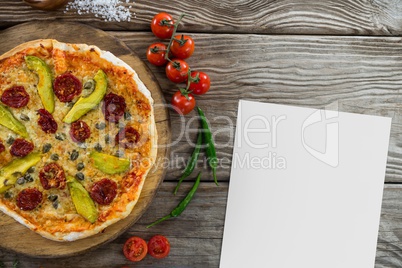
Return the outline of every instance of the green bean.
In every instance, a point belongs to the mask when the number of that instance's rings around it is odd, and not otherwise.
[[[147,226],[146,228],[149,228],[155,225],[168,219],[173,218],[178,216],[185,210],[189,203],[192,199],[200,183],[201,175],[201,171],[198,175],[196,180],[193,186],[186,196],[179,204],[176,208],[172,210],[169,214],[154,222]]]
[[[197,140],[196,145],[189,161],[185,169],[182,174],[178,183],[174,191],[174,194],[175,196],[183,180],[189,176],[194,171],[200,152],[202,144],[202,133],[200,130],[197,137]]]
[[[215,146],[212,134],[208,124],[207,120],[203,111],[198,107],[197,108],[201,120],[204,136],[204,140],[207,146],[206,149],[207,160],[210,167],[212,168],[214,181],[218,187],[218,183],[216,175],[216,170],[218,165],[218,161],[217,159]]]

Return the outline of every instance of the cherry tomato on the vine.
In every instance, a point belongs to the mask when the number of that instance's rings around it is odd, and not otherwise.
[[[168,79],[175,83],[181,83],[187,80],[188,76],[189,65],[184,61],[180,59],[174,59],[168,63],[165,69],[166,75]]]
[[[126,258],[131,261],[138,262],[136,261],[141,261],[146,255],[148,251],[147,243],[141,238],[133,236],[128,239],[125,243],[123,247],[123,252]]]
[[[156,66],[162,66],[166,64],[167,62],[167,60],[165,58],[166,50],[167,48],[165,44],[161,43],[154,43],[149,46],[146,53],[148,61],[152,64]]]
[[[202,72],[197,72],[193,71],[195,72],[191,72],[191,78],[194,79],[196,79],[191,82],[190,83],[189,88],[194,94],[199,95],[205,94],[209,89],[210,87],[210,79],[208,75],[206,73]]]
[[[192,94],[188,94],[187,97],[180,92],[181,91],[177,91],[173,96],[171,102],[171,103],[175,108],[177,112],[182,114],[185,115],[189,113],[195,108],[196,102],[194,97]]]
[[[148,245],[149,250],[148,253],[153,257],[160,259],[165,257],[169,254],[170,250],[170,244],[166,237],[161,235],[155,235],[149,240]]]
[[[195,45],[193,40],[190,36],[184,35],[176,35],[173,40],[170,50],[173,56],[178,57],[176,58],[184,59],[188,58],[193,54]]]
[[[154,35],[159,38],[162,39],[170,39],[173,33],[174,29],[174,21],[171,15],[167,13],[163,12],[161,12],[154,16],[151,22],[151,29]]]

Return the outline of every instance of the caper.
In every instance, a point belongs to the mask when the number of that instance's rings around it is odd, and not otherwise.
[[[33,182],[33,178],[32,175],[27,173],[27,174],[24,175],[24,178],[26,182]]]
[[[8,192],[7,191],[4,195],[5,198],[8,199],[12,198],[12,193]]]
[[[95,150],[99,152],[101,152],[103,148],[102,147],[98,142],[94,147]]]
[[[15,139],[15,138],[11,136],[7,139],[6,143],[7,141],[7,145],[8,144],[10,145],[14,143]]]
[[[111,135],[107,134],[105,136],[105,143],[108,144],[110,143],[110,136]]]
[[[82,172],[78,172],[75,176],[76,179],[81,180],[81,181],[85,179],[85,177],[83,173]]]
[[[66,139],[66,134],[64,133],[57,133],[55,136],[56,139],[62,141]]]
[[[124,152],[123,152],[119,150],[115,153],[116,158],[117,157],[123,157],[124,156]]]
[[[130,112],[126,111],[124,113],[124,119],[127,120],[131,120],[132,116]]]
[[[54,201],[52,204],[52,205],[54,209],[58,209],[59,203],[58,201]]]
[[[83,97],[87,97],[88,96],[94,91],[95,87],[95,81],[92,79],[88,79],[84,84],[82,94]]]
[[[78,143],[78,147],[83,148],[81,149],[86,149],[87,148],[87,144],[84,142],[80,142],[82,143]]]
[[[80,170],[84,169],[85,165],[81,162],[79,163],[78,163],[76,167],[78,171],[82,171]]]
[[[30,119],[27,115],[23,114],[21,114],[20,117],[21,120],[25,121],[29,121]]]
[[[48,197],[48,200],[52,202],[56,201],[58,199],[58,195],[52,194],[51,193]]]
[[[52,145],[48,143],[47,143],[43,146],[42,151],[42,153],[46,153],[49,152],[52,147]]]
[[[121,129],[125,128],[125,124],[122,122],[118,122],[118,128]]]
[[[50,157],[52,160],[57,161],[59,160],[59,155],[55,153],[56,154],[52,154]]]
[[[94,88],[95,84],[95,81],[92,79],[88,79],[84,84],[84,89],[86,89],[86,90]]]
[[[77,150],[73,150],[70,156],[70,160],[74,161],[75,160],[79,157],[79,152]]]
[[[105,129],[106,125],[104,122],[99,122],[101,123],[96,123],[95,125],[96,129],[101,130]]]
[[[21,177],[17,179],[17,184],[21,185],[25,183],[25,178],[23,177]]]
[[[30,167],[27,171],[29,173],[34,173],[35,171],[35,167],[34,166]]]

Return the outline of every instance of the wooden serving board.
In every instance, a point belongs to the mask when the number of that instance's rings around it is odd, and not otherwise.
[[[158,145],[165,145],[170,142],[171,136],[169,114],[166,108],[164,98],[159,85],[151,72],[140,58],[122,42],[102,31],[82,24],[59,22],[35,22],[26,23],[12,27],[0,32],[1,43],[0,50],[0,55],[20,44],[29,41],[39,39],[55,39],[62,42],[71,43],[83,43],[96,46],[111,52],[131,66],[138,74],[140,78],[151,92],[155,103],[155,117],[158,136]],[[163,179],[166,171],[162,168],[153,168],[145,181],[141,196],[132,213],[126,218],[106,228],[104,232],[91,237],[72,242],[56,242],[44,238],[20,224],[10,217],[0,212],[0,247],[20,253],[35,257],[63,257],[79,254],[104,244],[116,238],[138,220],[145,211],[151,202],[159,185]],[[169,154],[167,146],[158,146],[157,162]]]

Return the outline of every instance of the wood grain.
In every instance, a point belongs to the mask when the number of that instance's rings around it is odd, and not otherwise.
[[[192,68],[208,72],[212,80],[212,89],[207,95],[197,97],[197,102],[206,112],[219,143],[218,156],[226,161],[219,170],[218,176],[220,181],[228,181],[238,100],[242,98],[253,100],[318,108],[328,107],[350,112],[389,116],[393,117],[393,121],[386,177],[387,182],[402,182],[401,160],[402,156],[402,133],[400,95],[402,72],[401,37],[388,37],[402,35],[402,1],[378,0],[296,0],[180,1],[170,0],[152,1],[136,0],[131,10],[135,15],[131,22],[105,22],[91,15],[78,15],[73,12],[63,13],[63,9],[51,13],[34,10],[19,1],[1,0],[0,5],[0,27],[6,27],[28,21],[46,21],[50,28],[55,20],[77,21],[106,30],[113,30],[112,34],[122,40],[144,60],[147,45],[157,41],[149,32],[149,23],[153,15],[166,10],[177,18],[183,11],[195,18],[185,18],[178,29],[183,32],[191,32],[196,42],[196,50],[194,56],[188,60]],[[133,234],[149,239],[154,234],[161,233],[167,235],[172,243],[172,251],[169,257],[163,260],[155,260],[148,257],[140,263],[140,267],[218,267],[228,184],[223,182],[219,188],[210,183],[212,173],[204,171],[205,162],[201,162],[197,170],[203,170],[203,182],[188,209],[178,218],[164,223],[151,229],[145,229],[146,225],[168,212],[177,204],[191,186],[192,182],[185,182],[177,198],[171,195],[175,182],[164,182],[152,204],[142,218],[124,234],[112,242],[93,251],[79,256],[49,260],[32,258],[0,249],[0,259],[10,268],[15,259],[20,260],[20,267],[106,267],[139,266],[126,261],[121,251],[124,241]],[[376,268],[402,267],[402,234],[400,230],[402,185],[387,184],[385,188],[377,250]],[[166,181],[176,181],[192,149],[185,137],[181,137],[182,129],[179,115],[171,113],[174,146],[169,157],[169,164]],[[148,65],[161,85],[165,99],[169,101],[177,86],[167,81],[163,69]],[[184,120],[185,125],[195,129],[198,123],[188,116]],[[191,140],[195,140],[195,134],[187,129]],[[378,35],[383,37],[358,37],[366,35]],[[279,34],[270,37],[264,34]]]
[[[204,0],[187,1],[169,0],[153,1],[137,0],[133,3],[127,3],[126,6],[132,6],[131,10],[133,17],[130,22],[106,22],[92,14],[85,14],[79,15],[73,11],[64,12],[64,8],[51,12],[47,12],[33,9],[21,1],[4,0],[0,2],[0,27],[6,27],[34,19],[51,23],[54,19],[64,19],[71,22],[83,22],[102,29],[117,30],[123,30],[148,31],[151,19],[158,12],[167,11],[177,18],[183,12],[194,18],[185,18],[180,28],[183,31],[195,32],[236,33],[302,34],[349,35],[400,35],[402,31],[402,18],[400,14],[402,10],[402,1],[376,0],[371,1],[361,0],[324,0],[320,1],[308,0],[256,0],[252,1],[242,0],[232,1]]]
[[[65,267],[84,268],[113,267],[121,267],[125,265],[132,267],[138,266],[126,261],[121,251],[124,241],[131,236],[136,235],[148,239],[159,233],[167,235],[172,246],[170,255],[166,259],[155,260],[148,256],[140,263],[140,267],[176,267],[211,268],[218,267],[219,262],[227,197],[228,183],[223,183],[218,187],[210,183],[201,183],[195,196],[188,208],[180,217],[165,222],[147,230],[145,226],[159,217],[169,213],[185,195],[192,185],[191,183],[184,183],[182,189],[176,197],[171,194],[176,184],[167,182],[162,184],[152,204],[140,220],[130,230],[120,237],[107,245],[102,246],[94,251],[74,257],[53,259],[49,260],[32,258],[0,250],[0,257],[10,268],[13,261],[17,259],[20,261],[20,268],[40,267],[51,268]],[[376,268],[401,267],[402,252],[400,224],[402,213],[399,209],[402,205],[402,199],[401,195],[402,185],[386,185],[384,194],[376,260]]]
[[[216,139],[218,156],[223,165],[217,170],[220,181],[229,179],[238,101],[243,99],[316,108],[328,108],[346,112],[393,117],[386,177],[386,182],[402,182],[402,107],[401,103],[402,75],[402,55],[401,38],[397,37],[382,38],[378,37],[279,36],[212,34],[193,34],[196,45],[194,55],[187,61],[194,70],[203,70],[211,76],[212,88],[207,94],[197,97],[197,103],[205,112],[210,121]],[[194,142],[198,121],[193,118],[194,112],[184,118],[184,128],[181,119],[176,113],[172,113],[172,141],[177,142],[172,148],[167,179],[176,180],[193,150],[190,142]],[[147,46],[157,40],[151,34],[139,33],[113,32],[114,36],[122,40],[144,60]],[[164,69],[148,65],[159,81],[168,102],[177,87],[166,79]],[[212,180],[210,172],[203,172],[203,180]],[[202,170],[207,164],[201,158],[198,170]],[[189,134],[189,139],[182,135],[183,129]]]
[[[1,33],[2,39],[2,46],[0,49],[0,55],[21,43],[42,38],[54,38],[63,42],[96,44],[102,48],[107,49],[123,60],[135,69],[142,80],[151,92],[155,102],[155,109],[156,127],[159,134],[158,140],[158,144],[164,144],[170,140],[170,126],[168,113],[164,105],[164,99],[160,88],[153,75],[142,61],[120,41],[102,31],[81,24],[63,23],[54,23],[50,29],[44,22],[33,23],[20,25],[7,29]],[[51,241],[42,237],[23,226],[4,214],[0,213],[0,246],[4,248],[13,250],[17,252],[38,257],[46,257],[69,256],[78,254],[108,242],[115,238],[129,228],[132,224],[136,222],[146,210],[153,198],[160,183],[163,179],[166,171],[163,167],[151,171],[147,178],[142,191],[141,196],[132,213],[126,218],[108,227],[100,234],[95,235],[88,238],[66,243]],[[157,159],[162,159],[168,155],[169,148],[165,147],[158,150]],[[17,239],[22,235],[25,239]]]

